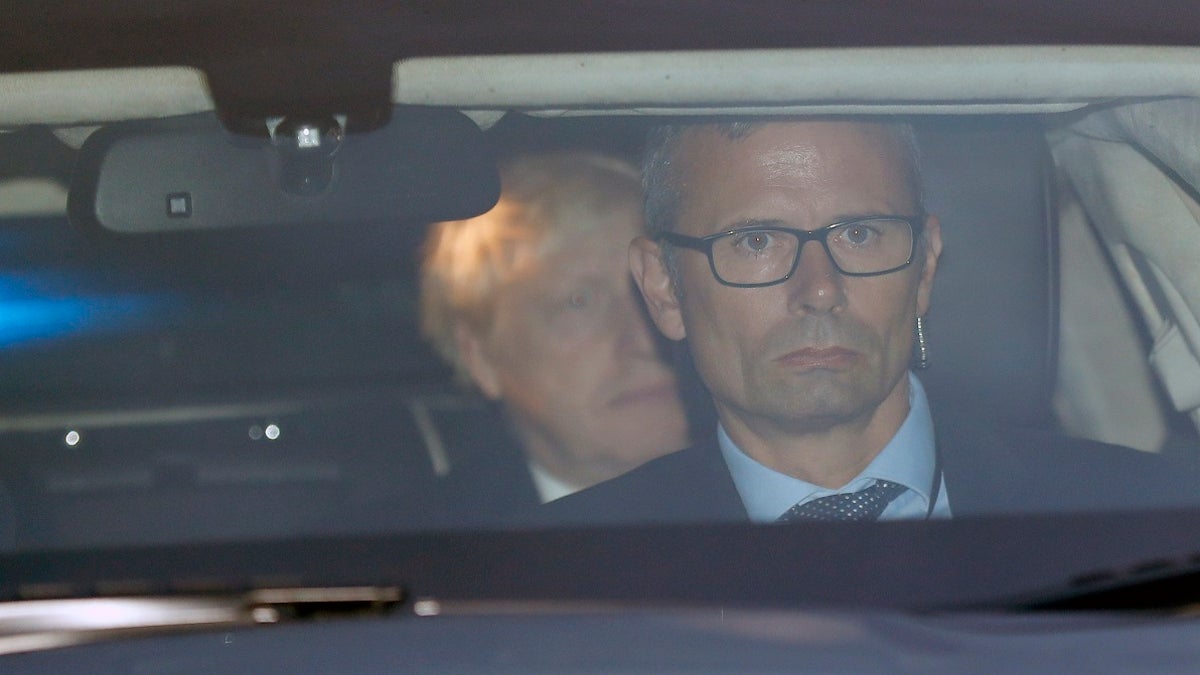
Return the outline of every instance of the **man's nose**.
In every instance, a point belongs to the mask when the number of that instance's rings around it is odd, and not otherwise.
[[[797,267],[792,277],[785,283],[788,289],[789,310],[795,313],[823,313],[832,311],[845,303],[844,278],[835,265],[826,250],[819,241],[809,241],[802,247]]]

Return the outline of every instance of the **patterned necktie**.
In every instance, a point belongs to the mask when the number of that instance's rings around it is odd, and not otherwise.
[[[831,495],[794,506],[778,518],[778,522],[793,522],[803,520],[832,521],[875,521],[895,498],[908,489],[905,486],[884,480],[878,480],[872,485],[857,492]]]

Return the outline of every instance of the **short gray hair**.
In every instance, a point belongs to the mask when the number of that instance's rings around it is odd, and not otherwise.
[[[682,194],[675,165],[675,156],[681,139],[688,130],[700,127],[710,127],[731,140],[741,140],[758,128],[777,120],[755,120],[748,121],[714,122],[710,121],[667,124],[654,127],[649,131],[643,157],[642,178],[647,233],[652,236],[665,232],[674,231]],[[887,131],[896,141],[901,150],[906,176],[918,208],[923,211],[923,187],[920,168],[920,153],[913,126],[905,122],[873,122]],[[787,118],[779,121],[794,121],[799,118]]]

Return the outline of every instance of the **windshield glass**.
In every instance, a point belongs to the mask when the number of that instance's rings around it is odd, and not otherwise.
[[[128,236],[79,229],[62,213],[16,213],[3,218],[4,349],[0,357],[6,487],[13,548],[275,537],[310,534],[668,522],[945,519],[997,514],[1123,510],[1189,505],[1198,494],[1182,479],[1195,463],[1195,430],[1172,406],[1144,356],[1150,333],[1121,284],[1074,182],[1055,170],[1080,141],[1062,123],[1028,117],[847,119],[747,118],[734,122],[682,119],[546,121],[512,114],[487,133],[501,177],[500,202],[478,217],[438,223],[241,229]],[[8,153],[76,152],[36,133]],[[236,515],[248,508],[288,515],[251,522]],[[1102,370],[1093,363],[1118,347],[1128,354]],[[1095,191],[1095,179],[1081,173],[1078,184]],[[1124,412],[1130,423],[1102,419]]]
[[[274,540],[312,535],[575,529],[581,526],[733,523],[804,528],[812,521],[902,522],[1192,508],[1197,505],[1196,350],[1195,223],[1198,156],[1179,146],[1200,103],[1138,97],[1115,105],[973,113],[943,107],[832,115],[786,109],[713,115],[583,110],[577,117],[396,105],[391,123],[411,165],[368,164],[353,142],[367,132],[337,116],[274,118],[256,136],[214,113],[124,119],[102,132],[50,125],[18,125],[0,143],[0,348],[0,479],[7,551],[122,545]],[[407,166],[445,167],[465,152],[499,178],[493,207],[468,209]],[[182,175],[181,164],[221,189],[262,183],[258,193],[222,201],[224,220],[213,227],[204,185],[160,190],[154,176]],[[390,171],[397,211],[381,222],[370,213],[368,170]],[[195,163],[123,153],[151,146],[197,152]],[[429,122],[443,112],[484,139],[473,151],[459,128]],[[304,217],[271,223],[264,203]],[[149,193],[154,218],[131,210]],[[21,185],[47,183],[50,197]]]

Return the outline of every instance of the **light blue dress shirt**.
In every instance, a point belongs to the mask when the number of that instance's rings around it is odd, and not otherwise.
[[[860,491],[880,479],[902,484],[909,489],[892,501],[880,516],[881,520],[926,518],[938,468],[932,419],[924,389],[915,375],[909,373],[909,413],[891,440],[859,475],[841,488],[834,490],[824,488],[773,470],[751,458],[739,449],[729,437],[722,426],[718,426],[718,442],[735,484],[752,522],[766,523],[773,522],[794,505],[834,494]],[[944,482],[939,477],[936,502],[930,517],[947,519],[951,516],[949,498]]]

